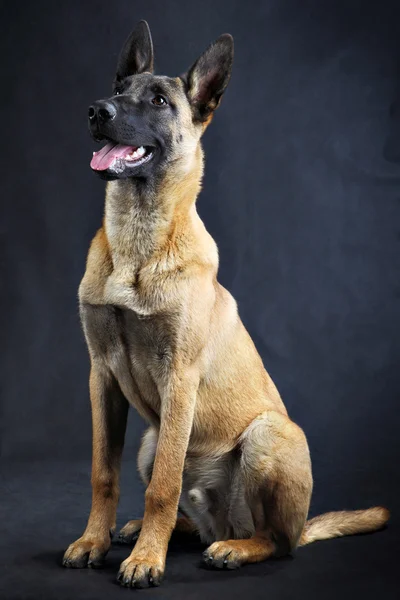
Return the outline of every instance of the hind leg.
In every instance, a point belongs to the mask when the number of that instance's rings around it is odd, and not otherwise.
[[[138,456],[138,468],[143,484],[147,487],[150,482],[157,445],[158,435],[155,429],[150,427],[144,434]],[[142,519],[129,520],[120,531],[117,538],[118,542],[129,544],[133,543],[138,537],[142,527]],[[179,532],[193,534],[198,533],[195,525],[185,516],[177,518],[176,524],[174,530]]]
[[[246,492],[246,499],[251,510],[254,523],[254,533],[249,539],[235,539],[214,542],[203,554],[206,564],[219,568],[236,568],[245,563],[259,562],[271,556],[283,556],[297,547],[307,517],[312,489],[311,466],[307,442],[303,431],[284,415],[271,411],[262,415],[253,421],[243,434],[241,440],[240,475],[242,484]],[[233,504],[230,511],[234,511]]]
[[[143,519],[129,520],[119,532],[117,540],[121,543],[132,544],[138,537],[142,527],[142,523]],[[186,517],[178,517],[173,531],[187,534],[196,534],[197,530],[193,523]]]

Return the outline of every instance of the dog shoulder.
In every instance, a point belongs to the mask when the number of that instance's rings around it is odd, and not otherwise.
[[[103,295],[103,289],[108,277],[112,273],[113,267],[111,255],[107,237],[103,226],[97,232],[91,243],[87,257],[85,274],[84,275],[79,288],[79,298],[81,303],[87,303],[102,304],[101,299]]]

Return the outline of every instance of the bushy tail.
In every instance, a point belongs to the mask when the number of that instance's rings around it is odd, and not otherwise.
[[[381,507],[374,507],[366,510],[342,511],[330,512],[317,516],[306,522],[299,544],[301,546],[317,541],[354,534],[372,532],[383,527],[389,519],[390,515],[388,509]]]

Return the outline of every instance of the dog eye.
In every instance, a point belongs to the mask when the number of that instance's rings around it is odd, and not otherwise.
[[[161,106],[166,105],[168,104],[166,100],[163,96],[159,95],[157,95],[152,99],[152,103],[157,106]]]

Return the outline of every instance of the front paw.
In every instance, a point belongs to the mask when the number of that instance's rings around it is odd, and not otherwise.
[[[120,568],[117,579],[121,584],[126,587],[145,588],[151,586],[156,586],[160,585],[164,572],[164,559],[154,554],[143,555],[143,552],[137,555],[133,552],[126,560],[122,562]]]
[[[64,555],[62,563],[63,567],[78,568],[83,568],[87,567],[92,568],[97,568],[102,566],[106,555],[110,546],[110,540],[105,541],[89,539],[81,537],[69,546]]]

